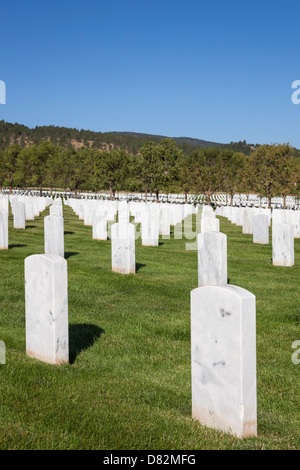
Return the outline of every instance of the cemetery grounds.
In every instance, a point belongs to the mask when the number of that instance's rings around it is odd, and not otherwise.
[[[122,275],[112,272],[110,241],[92,240],[92,226],[84,226],[69,206],[64,206],[65,257],[68,263],[69,339],[70,363],[58,366],[44,363],[25,355],[25,339],[24,258],[44,252],[44,218],[49,212],[49,208],[32,221],[27,221],[25,230],[14,229],[11,211],[9,217],[9,249],[0,251],[0,339],[6,344],[6,364],[0,366],[0,449],[24,450],[37,449],[133,450],[300,449],[300,408],[299,404],[300,364],[292,360],[294,341],[299,340],[300,304],[299,286],[300,262],[300,239],[295,239],[295,264],[292,268],[272,266],[271,226],[269,245],[253,245],[252,235],[244,235],[241,228],[220,217],[220,231],[227,235],[228,262],[228,283],[247,289],[256,296],[257,402],[258,437],[240,439],[203,426],[191,416],[190,291],[197,287],[197,251],[185,249],[187,240],[174,240],[173,226],[170,240],[161,238],[159,247],[142,247],[140,237],[136,242],[136,275]],[[195,224],[195,216],[188,216],[186,223]]]

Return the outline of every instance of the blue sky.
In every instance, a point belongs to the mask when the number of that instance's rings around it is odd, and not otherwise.
[[[292,104],[292,81],[300,79],[299,44],[300,2],[294,1],[243,0],[229,1],[173,0],[83,1],[12,1],[1,3],[1,25],[0,30],[1,48],[0,79],[6,83],[6,105],[0,105],[0,119],[33,127],[40,125],[54,125],[105,132],[110,131],[130,131],[172,136],[185,136],[220,142],[244,140],[250,143],[288,143],[300,148],[300,105]]]

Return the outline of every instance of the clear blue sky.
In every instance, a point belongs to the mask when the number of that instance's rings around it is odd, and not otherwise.
[[[300,1],[241,0],[229,1],[174,0],[80,1],[12,0],[1,4],[1,25],[0,30],[1,48],[0,79],[6,83],[6,105],[0,105],[0,119],[33,127],[37,125],[54,125],[99,131],[133,131],[172,136],[185,136],[220,142],[244,140],[250,143],[288,143],[300,148],[300,105],[291,104],[292,82],[300,78]]]

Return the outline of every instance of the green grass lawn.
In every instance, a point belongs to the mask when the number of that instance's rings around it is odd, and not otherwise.
[[[11,214],[9,218],[9,250],[0,251],[0,339],[6,343],[6,365],[0,365],[0,449],[17,449],[189,450],[204,449],[300,449],[300,365],[292,364],[292,342],[300,339],[299,323],[300,317],[299,275],[300,271],[300,240],[295,240],[295,266],[291,268],[271,266],[271,245],[253,245],[251,235],[243,235],[241,229],[220,216],[220,230],[228,236],[228,283],[250,290],[256,297],[257,321],[257,363],[258,437],[241,439],[205,427],[191,417],[190,295],[190,291],[197,287],[197,252],[185,249],[186,240],[162,239],[159,247],[142,247],[140,238],[136,242],[137,274],[121,275],[111,271],[110,241],[96,241],[92,239],[92,228],[83,224],[68,206],[64,206],[65,254],[68,266],[70,364],[58,366],[46,364],[26,356],[25,349],[24,262],[27,256],[44,252],[43,220],[48,210],[34,220],[26,222],[26,230],[13,229]]]

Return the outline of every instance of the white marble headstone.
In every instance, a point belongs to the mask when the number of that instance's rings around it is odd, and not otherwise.
[[[253,219],[253,210],[250,208],[245,208],[243,211],[243,216],[242,233],[245,234],[252,234],[253,232],[253,223],[252,225]]]
[[[197,235],[198,248],[198,286],[213,285],[227,285],[227,237],[224,233],[218,232],[204,232]]]
[[[93,239],[98,240],[107,240],[107,222],[106,215],[95,215],[93,221]]]
[[[62,206],[61,204],[53,204],[52,206],[51,204],[49,211],[50,215],[54,215],[60,217],[64,216],[63,215],[63,211]]]
[[[8,211],[4,210],[0,210],[0,249],[8,249]]]
[[[214,213],[204,213],[202,214],[201,223],[201,232],[208,232],[212,231],[217,232],[219,231],[220,224],[219,219],[215,217]]]
[[[128,201],[123,201],[119,204],[118,211],[118,222],[123,223],[129,223],[130,217],[129,206],[127,202]]]
[[[111,248],[112,270],[124,274],[133,274],[136,272],[135,255],[135,225],[130,223],[117,222],[111,226]]]
[[[25,259],[25,303],[26,325],[26,351],[27,355],[45,362],[53,364],[67,363],[69,359],[68,316],[68,296],[67,273],[67,261],[58,255],[50,254],[31,255]]]
[[[228,285],[226,286],[210,286],[198,287],[191,292],[191,345],[192,367],[192,416],[197,419],[204,425],[226,432],[232,433],[238,437],[256,436],[257,432],[256,368],[256,318],[255,295],[237,286]]]
[[[142,246],[159,246],[159,210],[155,204],[147,204],[141,213],[141,228]]]
[[[274,223],[272,227],[272,264],[276,266],[285,266],[290,267],[294,265],[294,235],[293,226],[288,224],[278,224]]]
[[[19,229],[25,229],[25,224],[26,226],[25,219],[25,203],[21,201],[15,201],[14,206],[13,220],[14,228]]]
[[[263,214],[258,214],[253,216],[253,243],[260,244],[268,244],[269,242],[269,220],[267,215]]]
[[[56,254],[60,256],[64,257],[64,221],[63,217],[59,217],[54,215],[49,215],[44,218],[44,248],[46,254]]]

